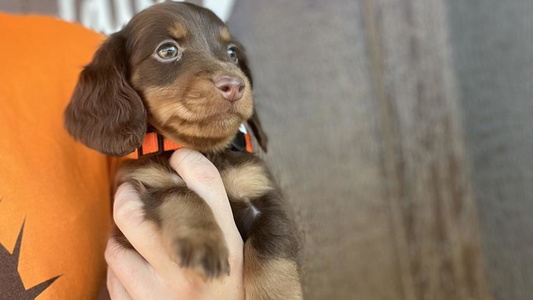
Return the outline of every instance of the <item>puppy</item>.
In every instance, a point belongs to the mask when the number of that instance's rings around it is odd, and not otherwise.
[[[252,80],[244,50],[238,42],[234,41],[226,25],[209,10],[187,3],[167,2],[153,6],[135,16],[122,30],[109,36],[82,72],[72,98],[65,112],[65,126],[69,133],[87,146],[109,155],[124,156],[136,150],[141,158],[127,161],[118,173],[117,183],[129,182],[136,187],[144,204],[145,216],[159,226],[171,258],[182,266],[194,269],[207,278],[217,278],[229,273],[228,251],[224,238],[211,210],[202,198],[188,188],[168,164],[172,144],[202,151],[215,165],[220,172],[230,201],[237,226],[245,242],[245,291],[247,299],[301,299],[298,260],[298,245],[293,225],[286,211],[284,199],[263,161],[250,151],[250,142],[246,134],[239,136],[239,128],[248,127],[261,147],[266,151],[267,140],[253,107]],[[146,143],[149,138],[157,145],[157,151],[147,149]],[[119,237],[126,247],[129,243]]]

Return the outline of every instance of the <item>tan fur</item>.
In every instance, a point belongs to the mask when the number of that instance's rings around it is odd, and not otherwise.
[[[262,196],[273,189],[271,182],[263,166],[256,164],[247,163],[239,166],[232,166],[222,171],[221,176],[226,190],[229,195],[238,199],[253,199]]]
[[[212,82],[206,79],[197,79],[189,81],[178,78],[175,82],[168,86],[148,87],[144,89],[144,95],[150,110],[160,125],[167,125],[171,117],[175,116],[188,123],[200,122],[207,123],[210,121],[222,121],[232,116],[226,116],[221,120],[214,120],[214,118],[220,117],[220,113],[226,110],[228,104],[217,91],[212,88]],[[249,81],[239,69],[234,72],[240,77],[243,78],[247,87],[244,92],[242,99],[237,104],[237,112],[241,119],[247,119],[251,117],[253,110],[253,98]],[[137,71],[135,71],[132,78],[133,83],[138,83],[140,79]],[[220,134],[226,135],[230,132],[220,132]],[[214,133],[207,130],[209,135]],[[184,129],[180,126],[180,131]],[[231,136],[235,133],[231,131]],[[182,99],[177,102],[176,99]]]
[[[224,27],[221,27],[220,30],[220,36],[222,41],[227,42],[231,41],[231,36],[229,31],[228,28]]]
[[[221,115],[219,111],[224,111],[227,102],[215,91],[209,87],[211,83],[205,80],[195,80],[189,83],[175,82],[172,86],[164,87],[150,87],[145,89],[144,95],[152,117],[150,123],[168,138],[177,143],[198,150],[222,150],[233,138],[240,124],[240,120],[249,118],[253,110],[251,92],[248,88],[240,102],[238,111],[240,115],[233,114],[229,115]],[[204,149],[200,144],[190,144],[183,140],[182,135],[189,137],[219,139],[219,142],[211,141],[208,149]],[[189,89],[185,95],[181,87],[191,85],[194,89]],[[176,102],[175,99],[184,99]],[[134,73],[134,79],[138,78]]]
[[[169,28],[169,32],[177,39],[182,39],[186,37],[187,35],[187,29],[181,24],[176,22]]]
[[[302,293],[299,276],[297,270],[296,262],[280,258],[261,258],[252,246],[252,241],[250,240],[245,244],[244,261],[244,272],[245,298],[256,300],[291,300],[302,299]]]
[[[133,85],[140,85],[141,79],[141,75],[139,71],[138,70],[134,70],[131,77],[131,81]]]
[[[171,117],[176,116],[188,121],[196,121],[201,119],[193,112],[186,108],[182,102],[172,101],[173,98],[177,98],[178,94],[173,89],[162,87],[152,87],[146,89],[144,93],[151,111],[153,111],[154,116],[160,124],[165,124],[169,121]]]
[[[162,165],[154,163],[150,163],[139,167],[132,168],[124,167],[120,169],[117,177],[119,181],[123,182],[127,180],[126,179],[140,182],[144,185],[156,188],[165,188],[174,186],[185,185],[184,181],[174,172],[172,172],[162,166]]]
[[[228,261],[229,252],[222,231],[218,225],[210,208],[202,199],[190,190],[188,193],[172,194],[167,195],[163,203],[158,209],[161,219],[161,224],[164,242],[172,259],[177,263],[184,267],[189,267],[205,278],[213,277],[217,277],[223,274],[229,274],[230,269]],[[206,270],[211,270],[214,274],[206,274]]]

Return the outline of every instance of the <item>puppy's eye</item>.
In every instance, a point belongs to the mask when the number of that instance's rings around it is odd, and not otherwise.
[[[237,50],[234,46],[230,46],[229,48],[228,46],[227,53],[228,57],[235,63],[238,63],[239,60]]]
[[[161,61],[165,62],[178,60],[181,56],[181,51],[178,45],[175,41],[163,41],[157,48],[155,52],[156,58],[157,58]]]
[[[165,44],[158,49],[158,56],[164,59],[168,59],[172,58],[177,57],[179,49],[174,45],[170,44]]]

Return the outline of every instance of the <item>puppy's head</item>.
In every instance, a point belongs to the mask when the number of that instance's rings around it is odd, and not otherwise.
[[[124,29],[110,36],[96,53],[91,63],[85,67],[81,74],[71,101],[65,112],[65,122],[68,132],[88,146],[109,155],[126,155],[141,146],[148,123],[154,127],[167,138],[186,147],[201,151],[212,152],[224,149],[232,140],[242,122],[248,121],[262,147],[266,148],[266,139],[253,108],[252,81],[244,51],[241,45],[233,40],[226,25],[210,11],[191,4],[168,2],[153,6],[135,16]]]

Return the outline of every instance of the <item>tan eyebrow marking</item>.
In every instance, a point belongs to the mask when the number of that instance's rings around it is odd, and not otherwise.
[[[227,42],[231,41],[231,36],[229,31],[227,27],[221,27],[220,30],[220,36],[223,41]]]
[[[175,22],[169,29],[169,31],[175,38],[180,39],[185,38],[187,35],[187,30],[182,24]]]

